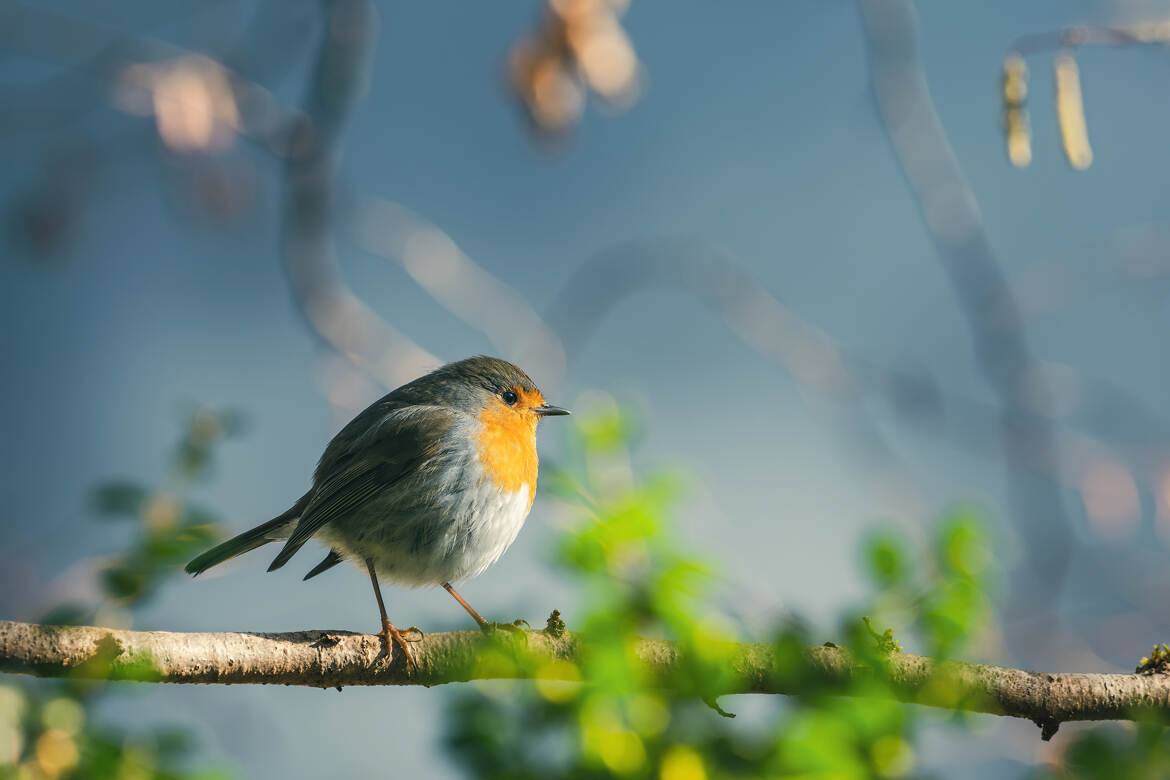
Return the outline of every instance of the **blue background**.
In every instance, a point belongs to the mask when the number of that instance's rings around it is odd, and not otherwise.
[[[448,233],[469,256],[545,313],[584,261],[622,242],[659,236],[721,247],[793,312],[876,365],[927,369],[949,393],[991,404],[994,400],[975,363],[968,326],[887,141],[869,90],[866,43],[857,6],[842,0],[718,3],[636,0],[623,20],[647,75],[646,93],[631,110],[613,117],[592,105],[569,140],[552,151],[535,145],[502,86],[508,46],[540,19],[537,3],[380,3],[381,24],[367,89],[343,133],[342,188],[403,203]],[[47,262],[9,242],[0,265],[0,328],[4,342],[0,617],[30,617],[51,602],[92,590],[95,565],[127,542],[124,528],[95,522],[85,507],[90,487],[115,475],[161,480],[188,400],[243,409],[250,422],[247,435],[219,448],[215,479],[197,494],[240,530],[277,514],[303,492],[320,450],[345,419],[319,392],[329,358],[305,327],[278,260],[280,165],[257,149],[238,144],[218,161],[253,189],[246,213],[218,223],[186,205],[189,164],[164,152],[149,120],[120,114],[95,80],[96,108],[63,122],[0,133],[0,196],[12,207],[53,185],[75,194],[78,220],[67,251]],[[974,500],[996,517],[1006,556],[1014,550],[1000,457],[903,424],[879,399],[862,400],[910,479],[897,485],[872,479],[882,466],[860,456],[835,407],[759,356],[696,298],[665,287],[625,300],[606,317],[549,397],[572,408],[591,387],[635,399],[646,414],[639,464],[680,468],[693,477],[679,532],[723,570],[721,598],[752,632],[793,611],[826,623],[864,594],[855,545],[860,531],[884,525],[922,529],[953,501]],[[1000,129],[999,67],[1013,38],[1074,24],[1146,20],[1170,13],[1170,2],[991,1],[919,4],[922,57],[937,110],[978,202],[1038,358],[1121,387],[1156,415],[1166,414],[1169,217],[1170,57],[1159,48],[1089,49],[1078,54],[1096,162],[1087,172],[1073,172],[1062,158],[1052,102],[1049,54],[1031,60],[1035,161],[1024,171],[1007,165]],[[417,777],[456,776],[442,749],[444,689],[348,689],[344,692],[248,687],[147,689],[115,705],[131,723],[163,718],[193,725],[208,746],[207,760],[255,777],[317,778],[390,767]],[[263,554],[242,559],[217,576],[171,582],[139,623],[168,631],[375,629],[366,578],[346,567],[306,584],[299,577],[316,558],[266,576]],[[1080,547],[1061,608],[1091,635],[1103,615],[1117,618],[1107,632],[1135,655],[1170,634],[1170,615],[1142,613],[1093,585],[1114,568],[1139,568],[1151,593],[1165,594],[1168,535],[1157,535],[1156,490],[1140,478],[1143,515],[1135,532],[1121,541],[1096,539],[1071,476],[1064,494]],[[486,338],[438,305],[396,265],[339,242],[345,278],[384,319],[443,360],[493,350]],[[537,621],[554,606],[572,615],[573,591],[547,563],[558,514],[551,500],[539,497],[527,526],[504,560],[462,590],[484,615]],[[219,46],[225,30],[244,30],[254,4],[46,3],[41,6],[196,49]],[[980,717],[974,737],[957,741],[930,729],[920,760],[955,777],[1013,777],[1051,751],[1028,724]],[[290,35],[252,51],[266,84],[284,104],[299,104],[318,38],[314,6],[289,3]],[[390,590],[394,620],[432,630],[468,627],[463,610],[440,590]],[[71,71],[28,56],[13,45],[0,51],[0,83],[13,90]],[[1128,662],[1088,640],[1045,666],[1091,671],[1122,669]],[[1161,274],[1139,279],[1125,269],[1135,254],[1161,261]],[[543,426],[541,448],[554,458],[563,440],[554,422]],[[724,706],[751,715],[777,703],[742,698]],[[102,161],[90,169],[67,155],[78,148],[95,149]],[[1143,444],[1143,462],[1156,464],[1170,448]],[[1090,552],[1103,547],[1116,557],[1105,567]],[[993,637],[987,657],[1008,661]]]

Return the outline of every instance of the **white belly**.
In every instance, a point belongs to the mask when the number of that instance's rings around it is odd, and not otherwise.
[[[462,491],[451,491],[425,511],[405,512],[391,501],[374,501],[362,507],[360,516],[329,524],[318,534],[321,539],[344,553],[363,567],[366,559],[372,560],[380,578],[387,582],[416,586],[457,582],[477,575],[493,564],[516,539],[530,509],[530,493],[526,484],[511,494],[500,490],[488,479],[480,479]]]
[[[507,493],[485,483],[475,498],[465,509],[467,534],[462,538],[461,553],[455,557],[456,563],[452,577],[444,581],[458,581],[480,574],[497,561],[516,539],[527,517],[531,504],[529,488],[523,484],[518,491]]]

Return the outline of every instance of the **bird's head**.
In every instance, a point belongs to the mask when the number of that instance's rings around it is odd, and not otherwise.
[[[411,395],[424,394],[430,396],[430,402],[453,407],[477,417],[481,423],[511,427],[515,426],[533,430],[542,417],[568,415],[568,410],[549,404],[531,378],[517,366],[502,359],[484,356],[478,356],[447,364],[404,388],[416,391]]]
[[[439,404],[465,412],[477,421],[472,438],[478,459],[486,474],[502,490],[511,493],[525,488],[530,506],[534,495],[538,461],[535,445],[535,430],[541,418],[569,414],[568,410],[548,404],[534,382],[517,366],[501,359],[479,356],[448,364],[402,389],[419,402]]]

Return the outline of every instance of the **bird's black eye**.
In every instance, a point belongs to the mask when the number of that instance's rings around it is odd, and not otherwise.
[[[502,400],[508,405],[511,406],[516,404],[518,400],[517,394],[511,390],[506,390],[501,395]]]

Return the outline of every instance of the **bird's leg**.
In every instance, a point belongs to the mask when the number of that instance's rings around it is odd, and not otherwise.
[[[386,642],[388,656],[390,652],[390,645],[392,641],[400,646],[409,664],[417,667],[417,663],[407,643],[407,639],[402,631],[398,629],[389,621],[386,611],[378,580],[375,571],[372,560],[366,558],[366,563],[379,608],[382,628],[379,634]],[[412,627],[406,633],[417,632],[421,636],[421,631]]]
[[[519,620],[512,624],[504,623],[492,623],[487,621],[453,588],[449,582],[441,584],[470,615],[475,620],[482,631],[486,632],[500,628],[517,632],[521,632],[519,624],[523,623],[527,625],[526,621]]]
[[[442,585],[457,601],[470,615],[477,623],[481,629],[489,629],[490,625],[448,582],[444,582]]]

